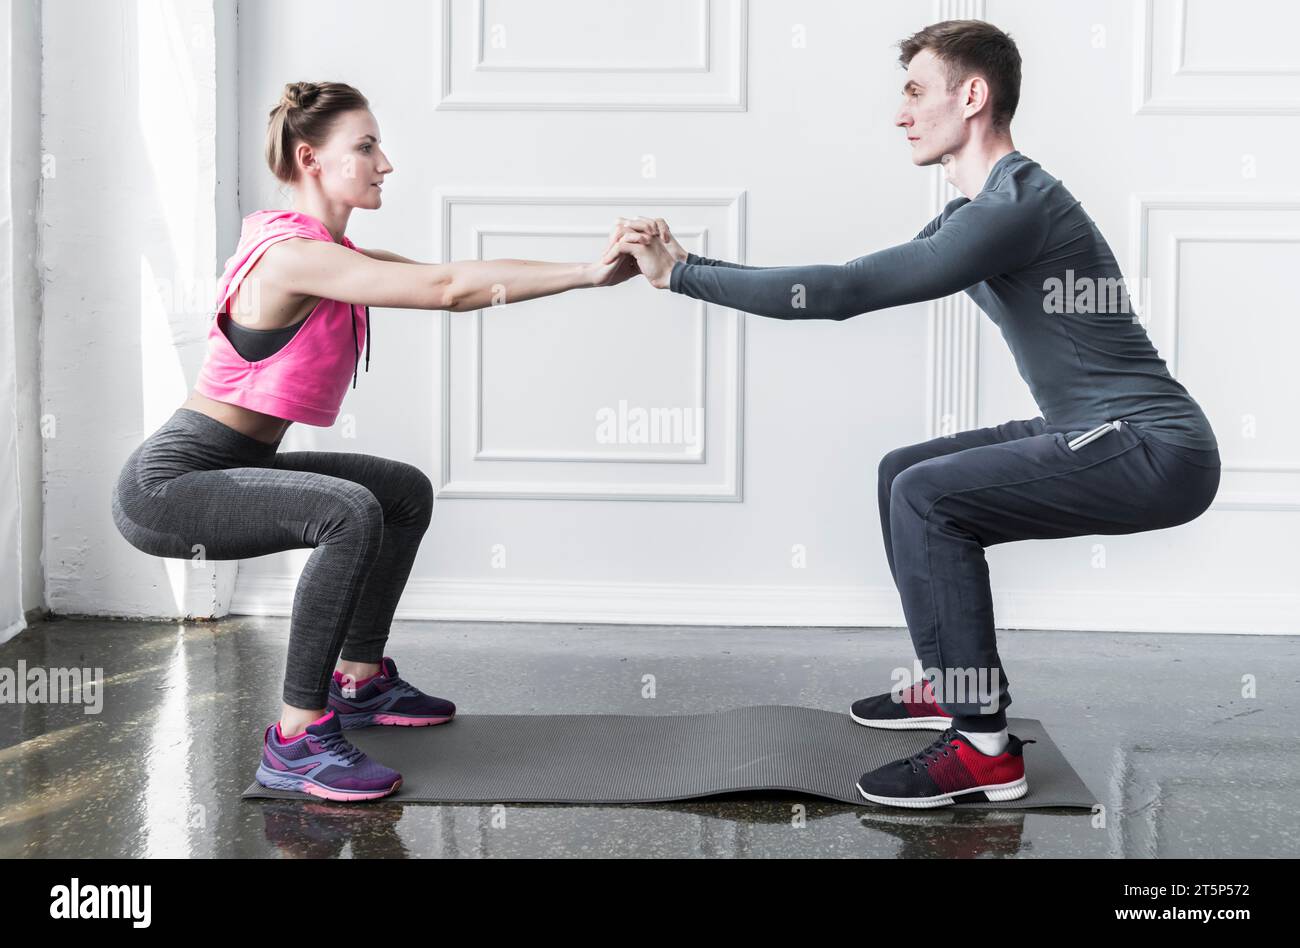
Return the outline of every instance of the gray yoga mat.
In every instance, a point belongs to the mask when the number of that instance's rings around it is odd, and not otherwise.
[[[856,724],[847,714],[800,707],[768,705],[689,715],[463,715],[448,724],[424,727],[375,726],[346,731],[353,744],[403,775],[403,785],[386,801],[430,803],[657,803],[739,792],[790,791],[868,807],[879,806],[860,797],[855,783],[864,772],[921,750],[938,736],[938,731],[875,729]],[[1019,800],[993,803],[977,801],[954,804],[962,808],[995,810],[1058,807],[1091,809],[1096,800],[1036,719],[1009,718],[1009,732],[1038,742],[1024,748],[1029,792]],[[242,798],[316,800],[306,794],[267,789],[254,781]]]

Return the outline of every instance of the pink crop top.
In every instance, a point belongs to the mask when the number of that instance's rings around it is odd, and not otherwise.
[[[288,210],[261,210],[245,216],[237,249],[227,261],[218,288],[218,300],[207,342],[207,352],[194,389],[210,398],[292,421],[323,427],[333,425],[348,387],[346,342],[351,339],[354,351],[352,378],[355,389],[360,350],[357,333],[358,309],[368,371],[370,343],[368,307],[322,298],[286,345],[263,360],[250,362],[240,356],[221,327],[221,319],[229,319],[228,303],[241,282],[267,248],[278,241],[293,237],[333,240],[323,223],[314,217]],[[341,244],[355,251],[357,247],[344,235]]]

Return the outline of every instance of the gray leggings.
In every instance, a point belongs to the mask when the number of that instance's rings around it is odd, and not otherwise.
[[[421,469],[400,461],[358,453],[330,452],[278,452],[279,445],[260,442],[198,411],[181,408],[133,452],[123,466],[112,499],[113,519],[128,543],[148,554],[169,558],[244,559],[297,548],[315,548],[301,573],[294,599],[282,700],[289,705],[310,710],[325,708],[329,683],[338,659],[375,664],[382,659],[393,615],[433,512],[433,486]]]

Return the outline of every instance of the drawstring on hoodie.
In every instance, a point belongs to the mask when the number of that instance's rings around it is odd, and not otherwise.
[[[359,344],[357,338],[356,307],[354,303],[351,307],[354,341],[354,374],[353,387],[355,390],[357,377],[357,366],[360,360]],[[371,342],[372,329],[369,317],[369,312],[368,307],[365,307],[367,318],[366,372],[368,371]]]

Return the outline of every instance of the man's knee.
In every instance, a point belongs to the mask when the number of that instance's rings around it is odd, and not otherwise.
[[[886,453],[882,458],[878,466],[878,483],[883,492],[887,495],[892,492],[893,485],[898,476],[915,462],[915,456],[911,454],[911,446],[894,449]]]
[[[909,465],[894,477],[890,494],[891,512],[901,509],[923,518],[942,494],[943,489],[939,482],[935,465],[923,461]]]

